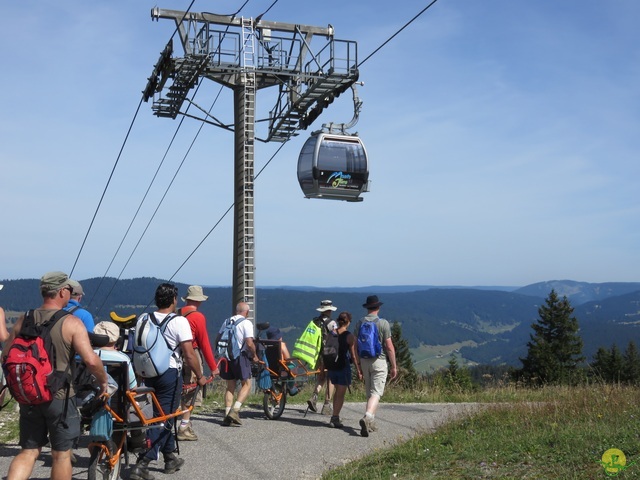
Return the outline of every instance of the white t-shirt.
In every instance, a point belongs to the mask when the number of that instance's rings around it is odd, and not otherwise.
[[[253,323],[249,320],[245,320],[239,323],[238,322],[240,319],[245,318],[240,315],[231,316],[231,320],[235,321],[236,329],[236,339],[239,349],[246,351],[245,344],[245,338],[254,338],[254,328]],[[224,321],[222,326],[219,332],[220,334],[223,331],[226,321]]]
[[[170,319],[163,333],[169,346],[174,350],[174,355],[171,356],[169,368],[173,368],[182,369],[182,352],[179,346],[182,342],[189,341],[193,341],[192,332],[188,320],[182,316],[177,315]],[[163,313],[153,312],[158,324],[161,324],[164,319],[168,314]]]

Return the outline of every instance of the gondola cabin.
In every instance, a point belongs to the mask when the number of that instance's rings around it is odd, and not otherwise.
[[[297,170],[299,183],[306,198],[313,198],[343,200],[353,202],[362,201],[361,194],[368,191],[368,160],[365,148],[359,137],[352,135],[346,135],[322,132],[314,132],[304,145],[299,156]]]

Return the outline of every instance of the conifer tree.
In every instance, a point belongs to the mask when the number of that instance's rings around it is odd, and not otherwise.
[[[452,391],[468,391],[474,388],[471,380],[471,376],[468,368],[462,367],[459,366],[456,356],[454,354],[449,361],[447,370],[445,372],[444,378],[445,386]]]
[[[623,356],[623,378],[625,382],[631,385],[637,385],[640,381],[640,355],[634,341],[631,340],[628,345]]]
[[[611,362],[611,354],[608,350],[603,347],[599,347],[594,357],[594,361],[592,362],[591,367],[595,375],[601,380],[605,382],[609,382],[613,379],[610,378]]]
[[[609,356],[608,375],[607,374],[609,382],[618,383],[623,381],[624,360],[621,352],[616,343],[611,348]]]
[[[396,360],[398,371],[398,383],[406,387],[414,386],[417,381],[418,377],[417,371],[415,369],[407,340],[402,337],[402,332],[400,324],[398,322],[394,322],[391,327],[392,342],[393,342],[395,348]]]
[[[579,372],[579,365],[584,359],[582,352],[583,343],[579,333],[579,325],[577,319],[572,315],[574,310],[565,295],[561,300],[553,289],[543,305],[538,309],[539,320],[531,326],[534,332],[530,336],[530,340],[527,344],[528,350],[527,357],[521,359],[523,366],[521,373],[525,380],[535,383],[552,383],[556,384],[571,383],[577,380]]]

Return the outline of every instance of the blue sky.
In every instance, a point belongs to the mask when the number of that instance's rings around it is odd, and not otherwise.
[[[304,199],[296,180],[296,158],[309,133],[327,122],[348,122],[353,114],[350,94],[338,98],[308,130],[286,144],[255,183],[257,285],[349,286],[418,284],[441,285],[523,285],[557,278],[591,282],[640,281],[640,29],[640,4],[634,0],[538,0],[440,0],[361,67],[363,109],[357,128],[371,159],[371,190],[360,204]],[[169,20],[152,21],[149,13],[156,1],[23,0],[2,6],[6,22],[0,33],[5,52],[0,87],[0,194],[2,229],[0,279],[37,278],[49,270],[71,270],[154,64],[175,27]],[[150,105],[143,103],[73,275],[78,279],[108,276],[169,278],[232,204],[233,134],[205,125],[194,142],[200,123],[186,119],[150,194],[111,268],[106,270],[180,121],[153,117]],[[335,28],[335,38],[358,41],[361,61],[423,8],[429,2],[299,1],[279,0],[263,19]],[[228,214],[175,277],[176,281],[214,285],[231,285],[233,222]],[[196,1],[192,10],[231,14],[243,3],[236,1]],[[213,113],[231,123],[233,111],[230,92],[224,88]],[[142,233],[191,143],[193,147],[142,241]],[[195,100],[208,109],[221,87],[208,81]],[[256,172],[263,166],[281,144],[256,145]],[[273,1],[250,0],[241,15],[254,18],[265,11]],[[257,109],[263,114],[273,107],[268,90],[258,92]],[[157,6],[184,11],[191,2],[167,0]],[[138,248],[124,267],[138,240]]]

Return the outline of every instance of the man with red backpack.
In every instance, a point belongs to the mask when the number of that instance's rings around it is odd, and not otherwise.
[[[41,277],[40,288],[43,301],[42,306],[20,317],[12,331],[3,354],[3,365],[7,366],[5,359],[11,358],[14,344],[19,345],[38,337],[42,338],[46,347],[48,368],[54,367],[49,377],[62,379],[55,388],[49,381],[42,396],[45,401],[32,400],[32,404],[27,404],[28,395],[21,400],[19,425],[21,450],[11,463],[7,477],[8,480],[28,479],[43,446],[49,441],[51,445],[52,465],[51,478],[63,479],[72,477],[71,451],[80,434],[80,419],[77,409],[70,374],[73,357],[79,355],[91,373],[95,376],[103,394],[107,391],[107,376],[101,360],[93,351],[86,328],[79,318],[66,312],[58,313],[67,305],[73,290],[69,277],[64,272],[50,272]],[[7,381],[11,378],[8,372]]]

